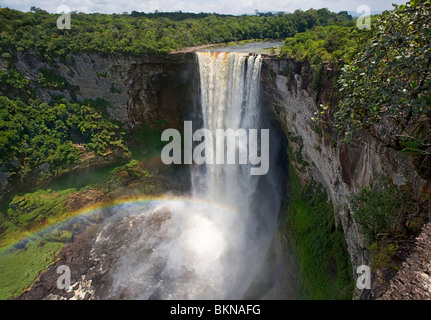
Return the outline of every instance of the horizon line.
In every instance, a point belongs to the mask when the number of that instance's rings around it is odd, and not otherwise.
[[[208,12],[202,11],[198,12],[194,11],[184,11],[180,10],[174,11],[165,11],[155,10],[151,12],[139,11],[135,10],[119,12],[107,12],[91,11],[87,12],[75,10],[69,11],[73,13],[75,12],[79,14],[94,14],[117,15],[125,15],[126,13],[130,16],[134,12],[141,14],[151,15],[162,14],[175,14],[173,13],[182,14],[206,14],[210,15],[231,16],[257,16],[257,13],[266,14],[271,13],[275,15],[279,13],[288,14],[294,14],[296,10],[304,12],[311,10],[315,10],[326,9],[331,12],[338,14],[342,12],[346,12],[353,17],[356,17],[362,14],[352,10],[347,10],[333,11],[326,7],[316,8],[311,7],[305,10],[300,8],[296,9],[293,12],[289,11],[275,10],[261,11],[256,9],[257,12],[251,13],[230,13]],[[7,9],[19,11],[23,13],[28,13],[32,12],[30,7],[26,12],[21,9],[17,9],[6,6],[4,7],[0,6],[0,9]],[[376,15],[380,14],[385,11],[390,11],[394,9],[392,8],[390,9],[371,10],[371,15]],[[50,14],[62,14],[57,12],[49,11],[40,7],[35,7],[46,12]]]

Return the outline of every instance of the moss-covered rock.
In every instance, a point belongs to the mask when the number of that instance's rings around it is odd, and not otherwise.
[[[73,234],[71,231],[67,230],[60,230],[56,229],[46,234],[42,237],[42,241],[41,244],[44,244],[50,242],[54,242],[63,243],[72,242],[73,240]]]
[[[289,240],[295,256],[298,261],[299,272],[297,289],[297,294],[299,299],[352,299],[353,293],[353,287],[352,268],[342,227],[335,222],[333,204],[328,200],[325,189],[320,184],[313,182],[306,185],[301,184],[292,166],[290,166],[288,189],[288,199],[285,214],[285,233]]]

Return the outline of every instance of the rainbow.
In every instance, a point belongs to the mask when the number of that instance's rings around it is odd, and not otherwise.
[[[11,243],[7,244],[0,249],[0,254],[7,252],[13,248],[19,243],[26,240],[30,241],[47,232],[56,228],[64,223],[70,222],[81,217],[90,217],[91,215],[106,209],[114,208],[122,206],[129,207],[148,204],[155,205],[159,205],[173,203],[178,203],[197,204],[203,208],[214,209],[218,212],[226,214],[237,214],[236,210],[218,203],[211,202],[207,200],[193,197],[164,195],[160,196],[147,196],[118,198],[112,201],[107,202],[103,202],[82,208],[73,212],[69,212],[53,220],[48,222],[43,225],[24,232],[16,239]]]

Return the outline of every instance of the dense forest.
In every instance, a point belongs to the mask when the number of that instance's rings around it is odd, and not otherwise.
[[[53,217],[70,209],[69,205],[90,191],[110,192],[129,181],[153,177],[136,153],[134,142],[147,143],[150,149],[160,143],[158,128],[144,126],[132,130],[125,128],[108,114],[103,101],[79,101],[72,95],[71,102],[60,96],[44,102],[37,95],[36,87],[64,90],[69,88],[67,81],[50,69],[40,69],[36,85],[21,74],[15,66],[18,52],[34,51],[42,60],[49,62],[59,59],[67,64],[71,54],[82,52],[99,52],[112,55],[165,55],[174,50],[206,44],[213,44],[256,39],[282,39],[285,43],[280,49],[279,58],[296,60],[311,68],[312,89],[318,89],[325,69],[329,66],[336,74],[330,100],[318,110],[313,118],[317,129],[331,137],[333,145],[360,140],[361,131],[366,130],[385,146],[412,157],[417,170],[424,179],[431,180],[431,47],[431,0],[414,0],[374,17],[371,29],[358,29],[354,19],[344,11],[337,13],[324,9],[297,10],[293,13],[260,13],[238,16],[209,13],[166,12],[109,14],[72,12],[72,28],[62,30],[55,27],[59,14],[52,14],[33,6],[28,13],[0,7],[0,171],[9,173],[19,184],[27,181],[36,167],[41,171],[47,167],[49,177],[61,175],[91,156],[103,157],[112,154],[118,154],[122,162],[114,163],[114,168],[99,171],[93,176],[102,181],[103,188],[88,189],[82,184],[72,184],[72,188],[47,189],[11,194],[0,204],[0,241],[2,245],[10,244],[36,225],[45,223],[42,215]],[[389,188],[380,192],[364,189],[352,202],[357,214],[356,219],[363,227],[363,232],[371,248],[382,241],[382,234],[402,237],[402,230],[393,222],[401,217],[408,206],[415,208],[408,191]],[[28,285],[28,279],[9,292],[0,292],[0,298],[13,296]],[[35,247],[27,253],[38,257],[41,246]],[[389,123],[394,130],[389,134],[381,128]],[[326,208],[328,222],[332,219],[332,208]],[[305,196],[298,191],[298,199],[307,205]],[[310,200],[324,203],[319,194]],[[147,182],[146,189],[159,188]],[[390,253],[380,250],[378,254]]]
[[[76,12],[71,13],[73,28],[61,30],[56,27],[56,22],[59,15],[51,14],[39,8],[32,8],[32,12],[25,13],[3,7],[0,11],[0,46],[3,52],[18,51],[32,48],[48,59],[54,56],[66,56],[70,53],[81,51],[95,51],[107,53],[125,53],[137,55],[147,53],[165,53],[177,49],[205,44],[244,40],[248,39],[283,38],[294,36],[297,32],[303,32],[316,26],[324,26],[342,23],[351,19],[347,12],[333,13],[326,9],[310,10],[305,11],[297,10],[292,14],[281,12],[275,15],[266,15],[265,14],[236,16],[209,14],[161,13],[147,14],[133,12],[129,14],[87,14]]]

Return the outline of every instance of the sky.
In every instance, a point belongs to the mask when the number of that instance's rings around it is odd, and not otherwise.
[[[65,10],[58,10],[59,7],[66,6],[72,11],[91,13],[97,12],[102,13],[118,13],[135,11],[148,13],[157,10],[161,12],[172,12],[176,11],[191,12],[215,12],[225,14],[253,14],[257,9],[261,12],[273,11],[277,12],[279,11],[292,12],[297,9],[306,10],[312,8],[316,9],[323,8],[327,8],[334,12],[345,11],[356,11],[360,5],[369,5],[371,12],[389,10],[393,8],[391,3],[404,4],[408,0],[345,0],[341,1],[337,0],[229,0],[127,0],[126,2],[117,0],[59,0],[55,1],[49,0],[0,0],[0,6],[15,9],[26,12],[33,6],[41,8],[49,12],[54,13],[60,12]]]

